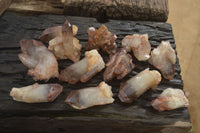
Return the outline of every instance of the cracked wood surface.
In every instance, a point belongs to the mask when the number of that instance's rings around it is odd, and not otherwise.
[[[113,19],[144,20],[159,21],[163,22],[167,21],[168,15],[168,0],[30,0],[14,0],[9,8],[9,9],[16,12],[20,12],[25,14],[36,13],[45,13],[62,14],[80,16],[95,17],[99,19],[99,20],[112,18]]]

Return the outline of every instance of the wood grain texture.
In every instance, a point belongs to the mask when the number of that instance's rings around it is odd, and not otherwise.
[[[99,19],[99,20],[112,18],[113,19],[118,19],[139,20],[145,20],[160,21],[164,22],[167,20],[168,16],[168,0],[30,0],[14,0],[9,8],[8,9],[16,12],[20,12],[25,14],[36,13],[44,13],[63,14],[79,16],[95,17]]]
[[[0,0],[0,17],[4,11],[8,8],[12,0]]]
[[[24,38],[32,38],[37,39],[44,29],[54,26],[62,25],[66,18],[73,24],[77,25],[79,29],[77,36],[83,46],[87,41],[88,37],[87,32],[87,28],[90,26],[99,27],[101,23],[97,22],[96,18],[76,17],[57,15],[47,15],[25,16],[20,16],[10,12],[6,12],[0,19],[0,87],[0,122],[5,126],[1,126],[0,131],[13,131],[21,128],[20,125],[24,127],[23,123],[30,127],[33,125],[36,127],[43,123],[50,124],[48,127],[49,131],[53,131],[58,130],[60,125],[62,131],[63,130],[67,131],[68,127],[71,130],[78,126],[74,124],[79,123],[83,127],[79,129],[91,132],[95,130],[109,132],[113,127],[113,131],[120,132],[127,130],[129,132],[138,130],[138,132],[143,132],[148,130],[157,132],[161,132],[167,128],[174,127],[175,129],[187,132],[191,127],[187,108],[182,108],[171,111],[158,112],[151,107],[150,102],[158,96],[162,91],[168,87],[183,88],[183,83],[180,74],[181,70],[179,65],[178,58],[175,67],[175,78],[170,81],[163,79],[156,91],[149,90],[143,95],[131,104],[127,104],[121,103],[117,96],[120,84],[124,82],[131,77],[148,67],[151,69],[156,69],[147,62],[139,62],[133,56],[133,62],[137,67],[121,81],[115,80],[107,83],[112,86],[112,89],[116,100],[113,104],[102,106],[97,106],[80,111],[74,109],[65,103],[63,102],[71,90],[93,86],[97,86],[103,79],[102,75],[104,70],[96,75],[87,83],[79,83],[75,85],[70,85],[66,83],[62,82],[57,79],[51,79],[48,83],[61,83],[64,87],[64,91],[53,103],[29,104],[13,101],[9,94],[12,87],[20,87],[29,85],[35,83],[31,77],[27,75],[27,69],[19,60],[17,56],[20,52],[19,41]],[[121,40],[127,35],[137,33],[141,34],[148,33],[150,43],[154,49],[162,40],[169,40],[175,50],[175,46],[171,25],[166,23],[158,22],[127,21],[113,20],[109,20],[109,22],[104,23],[112,33],[115,33],[118,37],[116,42],[119,48],[121,45]],[[73,63],[68,60],[63,60],[59,62],[59,68],[61,70]],[[100,51],[100,53],[103,57],[106,63],[108,60],[108,55]],[[188,123],[189,126],[177,125],[176,123],[181,121],[182,122]],[[39,132],[46,131],[46,128],[40,128]],[[28,128],[23,128],[23,132],[28,132]],[[82,59],[84,55],[84,50],[82,49]],[[90,126],[90,129],[83,126]],[[55,126],[53,130],[51,125]],[[74,132],[78,132],[76,128]],[[100,128],[105,125],[105,128]],[[139,130],[137,126],[141,127]],[[62,123],[68,123],[63,125]],[[40,83],[45,83],[41,81]]]
[[[140,20],[148,20],[159,21],[163,22],[167,21],[168,15],[168,0],[66,0],[65,3],[65,12],[70,15],[86,16],[95,17],[99,18],[100,20],[103,19],[110,18],[119,19]]]
[[[12,4],[10,5],[9,10],[12,11],[19,12],[25,14],[44,13],[61,14],[65,13],[64,12],[64,7],[63,9],[64,4],[59,0],[13,0]]]

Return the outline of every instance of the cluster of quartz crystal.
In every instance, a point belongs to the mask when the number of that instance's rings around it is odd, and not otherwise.
[[[20,42],[22,51],[19,57],[23,64],[29,68],[28,74],[32,76],[34,80],[44,80],[47,82],[50,78],[57,77],[59,80],[64,81],[70,84],[75,84],[79,81],[85,83],[106,67],[106,68],[103,74],[103,81],[96,87],[90,87],[72,91],[66,98],[65,102],[77,109],[84,109],[92,106],[99,105],[109,104],[114,102],[112,90],[112,87],[105,83],[104,81],[109,82],[115,78],[119,80],[123,78],[133,70],[135,66],[132,61],[132,56],[127,53],[133,51],[133,56],[135,56],[138,61],[147,61],[160,71],[148,69],[150,68],[145,69],[122,84],[121,84],[118,95],[121,102],[130,103],[145,93],[149,89],[151,88],[155,90],[162,79],[159,71],[161,72],[164,78],[171,80],[174,76],[174,65],[176,61],[176,56],[175,52],[168,41],[162,41],[159,46],[151,51],[151,46],[148,40],[148,34],[140,35],[139,34],[127,35],[122,41],[122,48],[117,49],[117,46],[115,42],[117,36],[109,31],[105,25],[101,25],[99,29],[92,27],[88,27],[88,34],[89,36],[87,44],[85,46],[85,57],[80,60],[81,50],[82,46],[79,44],[79,40],[74,37],[78,32],[78,28],[67,21],[62,26],[52,27],[45,30],[39,38],[44,42],[49,44],[48,48],[41,42],[31,39],[25,39]],[[30,103],[51,102],[55,100],[58,95],[62,92],[63,88],[60,84],[40,84],[36,83],[32,85],[20,88],[13,88],[10,93],[14,100],[22,102]],[[182,107],[186,107],[189,103],[182,90],[168,88],[156,99],[152,101],[151,105],[158,111],[170,110]],[[62,70],[59,75],[57,59],[71,59],[74,63]],[[97,50],[101,50],[109,54],[110,58],[106,65],[105,64],[103,59]]]

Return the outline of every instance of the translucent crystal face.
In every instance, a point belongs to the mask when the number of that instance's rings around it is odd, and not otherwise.
[[[25,39],[20,41],[21,45],[22,52],[23,53],[19,54],[19,58],[22,62],[23,64],[29,68],[28,74],[32,76],[33,76],[34,80],[43,80],[47,81],[52,77],[58,77],[59,73],[58,72],[58,66],[57,61],[55,57],[41,42],[31,39]]]
[[[35,83],[35,84],[28,86],[20,88],[12,88],[10,94],[13,98],[14,100],[22,102],[31,103],[51,102],[55,100],[60,93],[62,92],[63,88],[61,85],[57,84],[41,84]]]
[[[79,90],[72,91],[68,96],[65,101],[67,103],[73,107],[77,109],[83,109],[97,105],[102,105],[112,103],[114,102],[114,99],[112,97],[113,95],[111,90],[111,86],[107,85],[105,82],[101,82],[97,87],[84,88]]]
[[[118,96],[122,102],[130,103],[134,101],[135,99],[139,97],[144,93],[150,88],[155,89],[155,87],[159,84],[161,80],[161,76],[159,72],[155,70],[150,71],[149,69],[145,69],[145,70],[141,72],[135,76],[131,78],[123,84],[120,86],[120,90],[119,91]]]
[[[77,34],[78,29],[76,26],[72,25],[67,21],[61,26],[59,26],[46,29],[39,38],[43,41],[47,43],[49,43],[49,45],[48,49],[53,52],[57,59],[69,59],[73,61],[74,62],[78,61],[80,59],[80,55],[81,55],[80,51],[82,47],[79,43],[79,40],[73,36]]]
[[[59,78],[61,81],[65,81],[71,84],[74,84],[78,82],[79,81],[83,82],[87,82],[90,79],[96,74],[102,70],[105,66],[105,64],[101,56],[98,52],[97,50],[92,50],[90,51],[86,51],[85,54],[85,58],[75,63],[61,71]]]
[[[187,107],[189,105],[189,101],[188,100],[184,94],[183,90],[179,89],[168,88],[164,90],[161,94],[162,95],[159,95],[157,99],[153,100],[151,104],[153,107],[154,108],[159,111],[170,110],[171,110],[183,107]]]
[[[143,61],[148,60],[150,57],[151,46],[148,40],[148,35],[146,34],[142,35],[136,34],[132,34],[134,35],[127,35],[122,41],[122,47],[124,47],[130,52],[132,49],[134,56],[138,59],[136,60]]]
[[[151,64],[155,67],[160,70],[164,78],[169,79],[169,80],[173,79],[175,71],[174,69],[174,65],[176,61],[176,55],[174,49],[173,49],[168,41],[162,41],[160,45],[151,52],[151,58],[149,60],[150,64]]]

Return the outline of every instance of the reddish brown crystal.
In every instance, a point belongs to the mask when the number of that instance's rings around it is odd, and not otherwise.
[[[100,48],[104,51],[108,53],[108,54],[115,53],[115,51],[117,47],[116,43],[115,42],[116,38],[117,40],[117,36],[108,31],[107,27],[105,25],[101,25],[99,29],[95,29],[94,27],[89,27],[88,29],[88,33],[89,37],[88,42],[85,46],[86,51],[87,50],[96,49],[100,49]]]
[[[121,79],[127,75],[129,73],[130,73],[135,66],[134,65],[132,62],[132,58],[130,54],[128,54],[125,48],[121,48],[119,49],[118,49],[116,53],[112,55],[110,55],[110,59],[107,63],[106,65],[107,67],[103,75],[104,76],[104,80],[106,81],[110,81],[111,80],[115,77],[117,77],[117,79]]]

